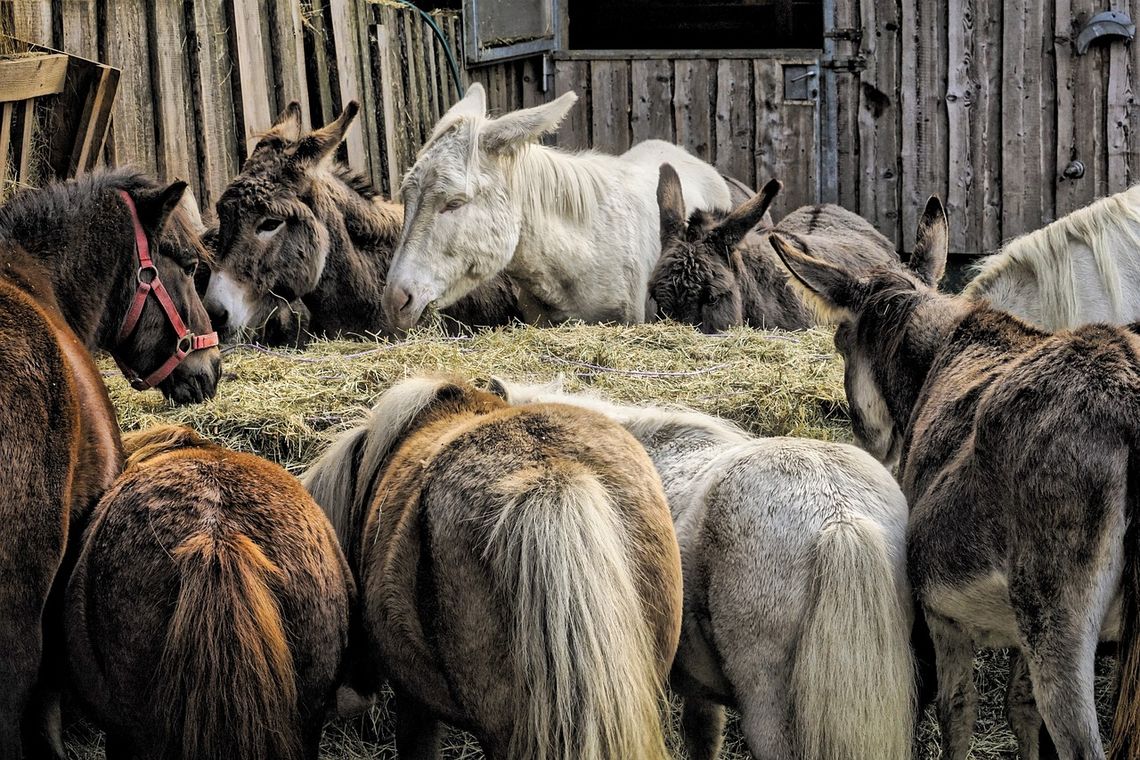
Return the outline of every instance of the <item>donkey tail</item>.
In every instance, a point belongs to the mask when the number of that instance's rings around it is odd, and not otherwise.
[[[501,579],[512,609],[513,628],[510,637],[518,715],[508,757],[532,760],[638,758],[642,760],[660,760],[667,757],[661,723],[663,692],[652,631],[640,598],[625,538],[627,533],[606,490],[593,474],[577,463],[560,462],[547,467],[525,470],[505,484],[507,501],[493,523],[486,554],[495,575]]]
[[[803,758],[810,760],[856,760],[861,758],[910,759],[915,716],[914,668],[910,645],[912,617],[908,604],[909,588],[901,556],[893,562],[881,527],[867,517],[855,516],[825,526],[815,545],[814,606],[809,610],[798,646],[793,676],[795,730]]]
[[[167,693],[158,695],[166,709],[168,741],[181,745],[174,755],[184,758],[298,758],[301,746],[294,665],[278,603],[269,585],[283,575],[252,540],[243,534],[215,535],[199,533],[186,540],[172,552],[181,574],[181,587],[167,633],[166,643],[156,683]]]
[[[1126,527],[1123,545],[1123,553],[1121,630],[1118,652],[1120,662],[1117,686],[1117,697],[1112,730],[1112,738],[1108,754],[1110,760],[1133,760],[1140,757],[1140,460],[1140,453],[1134,449],[1129,457],[1127,486]]]

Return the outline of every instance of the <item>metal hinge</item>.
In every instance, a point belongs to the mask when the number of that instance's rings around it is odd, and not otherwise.
[[[839,40],[845,40],[857,43],[861,43],[863,32],[861,28],[847,27],[845,28],[837,28],[829,30],[824,33],[824,37]]]
[[[821,66],[825,68],[842,72],[857,73],[863,71],[867,68],[867,61],[865,56],[861,54],[854,55],[856,56],[841,57],[825,60],[821,62]]]

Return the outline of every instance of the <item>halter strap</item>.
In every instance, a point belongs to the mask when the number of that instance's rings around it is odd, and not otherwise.
[[[112,354],[118,366],[135,390],[145,390],[154,387],[165,379],[193,352],[219,345],[216,331],[197,336],[186,326],[159,275],[150,253],[149,242],[140,221],[133,198],[124,190],[119,189],[119,193],[130,213],[135,239],[135,249],[139,265],[136,272],[137,285],[134,296],[121,325],[116,342],[121,346],[136,329],[149,296],[154,295],[177,337],[175,349],[171,356],[155,370],[144,378],[128,366],[117,354]]]

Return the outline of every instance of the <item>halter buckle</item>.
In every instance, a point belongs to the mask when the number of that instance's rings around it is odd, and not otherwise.
[[[136,275],[137,282],[141,285],[152,285],[158,278],[158,272],[156,266],[151,264],[138,267]]]

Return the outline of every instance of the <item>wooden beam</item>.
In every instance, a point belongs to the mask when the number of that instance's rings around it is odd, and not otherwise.
[[[0,108],[0,196],[6,196],[8,188],[8,180],[10,147],[14,105],[13,103],[4,103]]]
[[[67,55],[61,54],[31,56],[0,61],[0,102],[13,102],[57,94],[64,89],[68,63]]]

